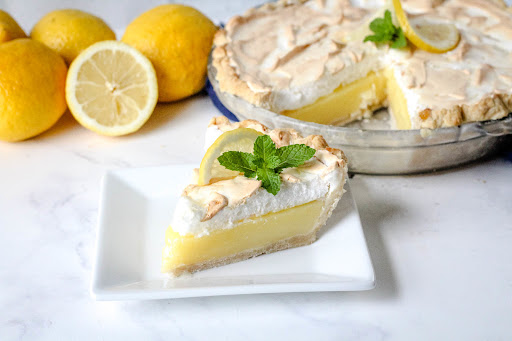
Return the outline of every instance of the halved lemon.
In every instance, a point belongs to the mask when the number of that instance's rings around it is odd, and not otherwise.
[[[240,128],[225,132],[215,140],[215,141],[207,150],[201,162],[198,177],[198,185],[206,185],[219,180],[232,178],[240,174],[239,172],[229,170],[222,166],[217,159],[223,153],[229,151],[239,151],[252,153],[254,148],[254,143],[258,136],[263,134],[251,128]]]
[[[150,117],[156,105],[158,96],[158,89],[155,71],[150,61],[141,53],[127,44],[115,41],[104,41],[92,45],[79,54],[70,66],[67,77],[66,86],[66,98],[70,111],[80,124],[87,128],[100,134],[114,136],[124,135],[137,131]]]
[[[428,52],[437,53],[443,53],[452,50],[458,45],[460,38],[460,34],[457,28],[452,24],[434,22],[425,18],[420,17],[409,20],[405,12],[402,7],[400,0],[393,0],[393,4],[396,16],[397,19],[405,35],[409,41],[417,47]]]

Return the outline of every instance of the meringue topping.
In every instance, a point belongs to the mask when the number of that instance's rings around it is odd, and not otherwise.
[[[323,137],[314,135],[303,138],[294,130],[271,130],[258,122],[249,120],[235,123],[230,123],[225,117],[216,117],[210,123],[208,131],[216,131],[213,135],[218,135],[226,131],[249,126],[267,134],[277,143],[284,145],[303,143],[317,150],[313,158],[299,167],[284,169],[280,175],[282,181],[281,190],[274,196],[261,187],[261,181],[247,178],[241,175],[231,179],[223,180],[203,186],[193,184],[188,186],[184,190],[176,208],[172,223],[173,230],[182,235],[192,234],[196,236],[208,234],[213,230],[230,228],[240,221],[254,215],[261,215],[271,212],[275,212],[319,199],[325,196],[345,181],[347,166],[345,156],[340,150],[328,147]]]

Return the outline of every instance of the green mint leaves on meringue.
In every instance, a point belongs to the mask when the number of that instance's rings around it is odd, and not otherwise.
[[[285,168],[296,167],[300,166],[313,157],[316,151],[315,149],[303,144],[296,144],[277,148],[269,135],[262,135],[257,138],[254,144],[254,150],[253,154],[239,151],[229,151],[222,154],[218,159],[219,163],[227,169],[243,173],[245,177],[252,178],[256,178],[262,182],[262,187],[266,189],[271,194],[275,195],[279,192],[281,184],[281,180],[279,175]]]
[[[389,43],[391,48],[397,48],[395,49],[403,48],[407,46],[407,41],[405,36],[401,28],[394,25],[392,19],[391,13],[389,10],[385,10],[384,18],[377,18],[373,20],[370,24],[370,30],[375,33],[365,37],[364,42],[371,41],[377,43]]]

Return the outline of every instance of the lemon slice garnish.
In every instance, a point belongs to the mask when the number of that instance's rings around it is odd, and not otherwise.
[[[238,151],[252,153],[254,148],[254,143],[258,136],[263,134],[251,128],[239,128],[234,130],[228,131],[219,136],[206,152],[201,162],[198,177],[198,185],[206,185],[219,180],[232,178],[240,174],[239,172],[229,170],[222,166],[217,159],[222,153],[229,151]]]
[[[437,23],[427,19],[419,17],[414,19],[409,20],[405,12],[402,7],[400,0],[393,0],[393,4],[396,17],[405,35],[409,41],[417,47],[428,52],[437,53],[443,53],[453,49],[459,44],[460,36],[458,29],[453,24],[441,23]]]
[[[113,41],[104,41],[92,45],[86,49],[74,60],[69,69],[66,84],[66,98],[70,111],[80,124],[89,129],[103,135],[117,136],[131,133],[137,130],[145,123],[152,113],[156,105],[158,96],[158,89],[155,71],[150,61],[136,49],[124,43]]]

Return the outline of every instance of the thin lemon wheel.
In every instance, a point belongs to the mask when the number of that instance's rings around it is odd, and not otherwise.
[[[132,133],[138,130],[150,117],[156,105],[158,96],[158,89],[155,71],[150,61],[141,53],[127,44],[115,41],[103,41],[92,45],[79,54],[77,58],[73,61],[69,69],[66,82],[66,98],[70,111],[79,123],[90,130],[103,135],[116,136]]]
[[[251,128],[240,128],[225,132],[215,140],[215,141],[208,149],[204,156],[200,165],[198,177],[198,185],[206,185],[219,180],[231,178],[241,174],[238,172],[229,170],[222,166],[217,159],[222,153],[229,151],[239,151],[252,153],[254,148],[254,143],[258,136],[263,134]]]
[[[457,28],[452,24],[434,22],[425,18],[419,17],[411,20],[407,19],[407,15],[403,9],[400,0],[393,0],[393,5],[396,17],[405,35],[409,41],[417,47],[428,52],[437,53],[443,53],[452,50],[458,45],[460,38],[460,34]]]

